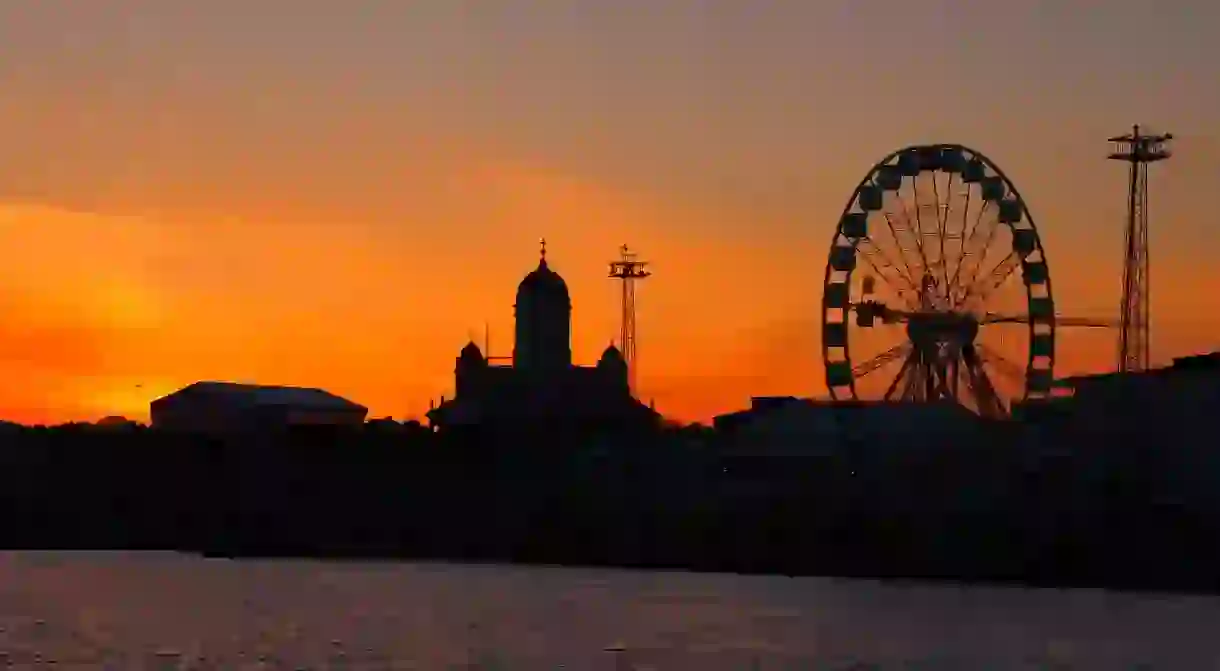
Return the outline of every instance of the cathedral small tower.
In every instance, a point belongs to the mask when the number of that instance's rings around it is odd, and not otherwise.
[[[461,351],[456,363],[455,369],[456,395],[463,396],[478,393],[488,365],[487,361],[477,345],[472,340]]]
[[[513,367],[535,380],[547,379],[565,373],[572,366],[571,339],[571,301],[565,281],[548,267],[546,256],[546,241],[542,240],[538,267],[523,279],[518,288],[515,307],[515,340],[513,354]]]
[[[619,349],[611,343],[604,351],[597,365],[597,369],[601,372],[604,382],[609,388],[626,396],[630,395],[628,365]]]

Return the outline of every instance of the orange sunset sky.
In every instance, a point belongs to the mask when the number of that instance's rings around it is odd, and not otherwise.
[[[574,354],[590,363],[617,332],[617,294],[605,267],[624,241],[641,251],[657,272],[639,291],[641,394],[669,416],[695,420],[744,405],[751,394],[824,394],[818,342],[820,283],[834,225],[853,187],[890,150],[921,142],[958,142],[985,152],[1017,183],[1042,233],[1061,314],[1113,318],[1118,306],[1125,175],[1105,140],[1138,122],[1176,134],[1176,157],[1153,170],[1152,209],[1154,360],[1220,347],[1220,40],[1220,5],[1212,0],[957,0],[664,0],[343,0],[6,0],[0,4],[0,267],[0,416],[29,423],[95,418],[112,412],[146,420],[147,401],[198,379],[321,386],[369,406],[372,415],[417,416],[451,387],[454,355],[489,323],[494,354],[510,352],[513,292],[547,237],[551,265],[568,280],[574,300]],[[1060,339],[1059,374],[1104,370],[1114,357],[1112,333],[1064,333]]]

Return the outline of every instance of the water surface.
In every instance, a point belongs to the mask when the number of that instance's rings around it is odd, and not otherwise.
[[[56,669],[448,669],[452,668],[575,669],[651,668],[656,669],[844,669],[863,662],[884,669],[1153,669],[1220,669],[1220,598],[1117,594],[1093,590],[1038,590],[885,584],[867,581],[553,568],[290,561],[234,562],[165,554],[0,553],[0,651],[15,668],[38,668],[39,661],[54,660]]]

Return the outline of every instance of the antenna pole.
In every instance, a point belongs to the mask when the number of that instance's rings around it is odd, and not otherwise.
[[[645,279],[652,273],[644,268],[649,264],[638,259],[625,243],[620,249],[620,258],[610,263],[609,277],[621,281],[621,315],[619,345],[628,368],[628,387],[634,394],[637,388],[635,293],[635,281]]]
[[[1148,164],[1167,159],[1172,155],[1167,145],[1173,138],[1172,134],[1144,135],[1139,125],[1134,125],[1130,134],[1109,138],[1116,148],[1107,158],[1129,163],[1128,208],[1124,244],[1123,288],[1120,312],[1120,334],[1117,369],[1124,373],[1139,372],[1147,369],[1150,363],[1150,277],[1148,223]]]

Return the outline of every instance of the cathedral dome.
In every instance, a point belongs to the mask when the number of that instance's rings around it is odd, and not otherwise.
[[[566,301],[569,295],[566,283],[560,275],[549,268],[545,259],[542,259],[536,269],[532,271],[523,279],[518,288],[518,297],[526,293],[534,295],[541,295],[557,297],[561,297]]]
[[[565,304],[570,304],[569,292],[566,283],[560,275],[549,268],[546,259],[546,253],[545,242],[543,242],[538,266],[523,279],[519,285],[517,294],[519,302],[522,296],[545,297],[544,300],[555,300]]]

